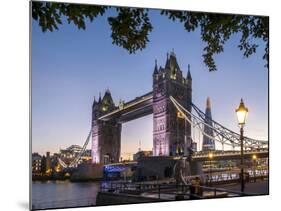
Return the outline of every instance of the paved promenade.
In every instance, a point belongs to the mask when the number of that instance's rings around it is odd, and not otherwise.
[[[258,194],[269,194],[269,187],[268,180],[263,180],[265,181],[260,181],[248,183],[245,183],[245,192],[249,193]],[[228,184],[230,185],[225,185],[215,186],[218,187],[223,188],[231,190],[240,191],[241,185],[239,184]]]

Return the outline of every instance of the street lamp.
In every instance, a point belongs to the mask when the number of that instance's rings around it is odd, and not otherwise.
[[[210,181],[210,186],[212,186],[212,172],[211,165],[211,161],[213,157],[213,153],[211,152],[210,151],[208,155],[209,161],[209,167]]]
[[[253,170],[254,182],[256,182],[256,164],[257,156],[255,155],[252,156],[253,162],[253,168],[254,166]]]
[[[243,136],[244,131],[243,128],[245,124],[248,111],[248,109],[244,104],[243,100],[242,98],[239,106],[236,110],[236,114],[237,114],[238,121],[240,128],[240,132],[241,150],[241,184],[241,192],[244,192],[245,185],[244,182],[244,154],[243,150],[244,146],[243,145],[243,141],[244,137]]]

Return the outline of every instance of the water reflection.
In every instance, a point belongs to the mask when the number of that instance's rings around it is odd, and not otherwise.
[[[69,181],[48,181],[44,182],[32,182],[32,204],[34,209],[39,209],[61,207],[89,206],[96,204],[96,197],[100,187],[100,182],[93,182],[73,183]]]

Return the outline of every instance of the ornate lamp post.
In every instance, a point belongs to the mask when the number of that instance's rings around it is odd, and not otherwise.
[[[243,144],[244,138],[243,132],[244,134],[244,130],[243,128],[245,124],[247,115],[248,113],[248,109],[244,104],[243,100],[242,98],[239,106],[236,110],[236,114],[237,114],[238,121],[240,128],[240,132],[241,150],[241,174],[241,192],[244,192],[245,187],[244,178],[244,148]]]
[[[254,166],[253,170],[254,182],[256,182],[256,164],[257,156],[255,155],[252,156],[253,162],[253,168]]]
[[[210,151],[208,155],[209,161],[209,167],[210,181],[210,186],[212,186],[212,174],[211,161],[213,157],[213,153],[211,152]]]

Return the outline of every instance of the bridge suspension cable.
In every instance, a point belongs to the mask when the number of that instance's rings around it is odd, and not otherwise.
[[[176,100],[171,96],[170,95],[170,99],[178,111],[184,116],[185,120],[189,122],[190,123],[192,127],[197,127],[203,135],[213,140],[221,143],[224,145],[228,145],[234,147],[239,147],[240,145],[240,135],[230,130],[218,123],[214,121],[213,122],[213,126],[209,124],[205,123],[205,114],[201,110],[196,107],[196,110],[194,104],[192,104],[198,116],[195,115],[190,112],[186,109]],[[262,141],[253,139],[246,137],[245,138],[245,148],[251,148],[249,149],[258,148],[268,148],[268,142],[266,141]],[[204,132],[204,126],[208,127],[212,129],[214,133],[214,137]]]
[[[77,165],[81,158],[84,153],[85,153],[87,145],[88,145],[92,132],[92,130],[90,130],[90,131],[85,142],[84,143],[82,148],[78,155],[76,156],[70,164],[66,164],[61,158],[58,158],[58,160],[60,164],[63,168],[75,167]]]
[[[68,167],[66,163],[65,162],[61,160],[62,159],[58,157],[59,164],[64,168],[67,168]]]
[[[170,97],[171,100],[179,112],[184,116],[185,120],[189,122],[189,123],[192,127],[193,128],[198,128],[201,133],[202,134],[215,141],[221,142],[222,141],[213,136],[211,136],[208,134],[204,132],[204,125],[209,126],[203,121],[202,121],[197,117],[191,113],[189,112],[184,108],[172,97]],[[185,111],[189,116],[190,114],[190,119],[186,116]],[[184,110],[185,112],[182,111]]]
[[[217,129],[216,130],[221,132],[221,135],[225,136],[229,136],[229,138],[239,140],[240,142],[240,134],[237,133],[225,127],[219,123],[213,120],[212,119],[213,127]],[[268,141],[262,140],[258,140],[247,137],[244,137],[244,142],[258,147],[268,147]],[[202,120],[206,119],[206,117],[205,113],[198,108],[195,104],[192,104],[192,106],[198,115]]]

